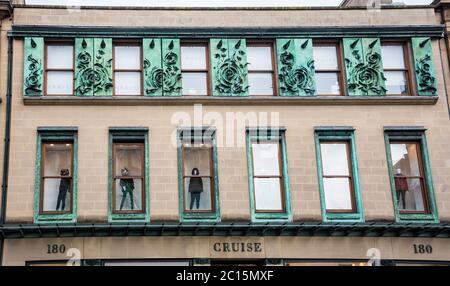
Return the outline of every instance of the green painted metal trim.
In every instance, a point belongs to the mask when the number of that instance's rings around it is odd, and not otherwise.
[[[283,37],[281,38],[301,37],[324,38],[363,37],[387,37],[391,38],[410,37],[424,37],[443,38],[445,29],[445,25],[418,25],[408,26],[402,25],[390,26],[384,25],[361,27],[363,26],[343,27],[330,26],[324,27],[311,26],[287,27],[190,27],[110,27],[88,26],[63,26],[35,25],[13,25],[12,30],[8,31],[8,36],[17,37],[35,36],[48,37],[90,37],[143,38],[166,37],[189,38],[254,38],[254,39]]]
[[[322,217],[324,222],[364,222],[365,218],[363,204],[361,195],[359,173],[357,156],[356,143],[353,127],[315,127],[315,140],[316,158],[319,189],[321,204]],[[350,142],[350,154],[352,166],[352,171],[354,191],[356,210],[354,213],[326,213],[325,196],[323,179],[322,166],[320,143],[326,141],[345,141]]]
[[[35,175],[35,185],[34,208],[34,215],[33,217],[34,223],[44,224],[51,223],[76,223],[77,219],[77,192],[78,170],[78,144],[77,127],[38,127],[37,131],[36,152]],[[73,169],[72,206],[71,213],[63,214],[39,214],[40,207],[41,185],[41,147],[43,141],[73,141]]]
[[[43,84],[44,72],[44,38],[40,37],[26,37],[24,40],[24,58],[23,69],[24,73],[23,92],[23,96],[42,96],[43,94],[44,82]]]
[[[148,128],[144,127],[109,127],[108,156],[108,222],[112,223],[115,222],[150,222],[150,197],[149,160],[149,141]],[[113,159],[113,143],[117,140],[144,140],[144,172],[145,176],[144,180],[145,188],[145,208],[144,213],[122,213],[118,214],[113,212]]]
[[[415,72],[416,76],[416,82],[417,92],[419,96],[438,96],[437,82],[436,75],[436,71],[434,61],[432,42],[431,37],[415,37],[411,39],[413,52]]]
[[[216,130],[212,127],[182,127],[177,129],[177,146],[178,178],[178,187],[179,209],[179,216],[180,222],[220,222],[221,220],[219,187],[218,170],[218,155],[216,139]],[[215,194],[214,199],[215,211],[208,213],[186,213],[184,206],[185,205],[184,198],[184,190],[182,158],[182,150],[181,152],[182,142],[185,138],[197,140],[203,140],[206,136],[209,137],[213,147],[213,170],[214,190]],[[183,134],[187,131],[187,135]]]
[[[422,223],[424,222],[439,223],[439,217],[435,198],[430,161],[428,151],[425,131],[423,127],[385,127],[384,135],[389,177],[395,216],[396,223]],[[421,145],[422,157],[426,187],[427,191],[428,202],[430,210],[430,214],[401,214],[397,205],[397,196],[395,188],[395,183],[393,175],[391,151],[390,148],[390,140],[409,140],[418,141]]]
[[[286,136],[285,138],[286,128],[266,127],[259,128],[246,128],[246,145],[248,169],[249,189],[249,197],[252,222],[291,222],[293,219],[291,201],[290,183],[288,171],[288,160],[286,144]],[[251,142],[259,139],[270,140],[276,140],[280,143],[283,174],[284,178],[284,188],[285,206],[286,208],[284,213],[256,212],[256,204],[254,198],[254,189],[253,164],[251,150]]]

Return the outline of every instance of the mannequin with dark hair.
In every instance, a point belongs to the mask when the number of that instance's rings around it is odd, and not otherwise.
[[[65,211],[65,207],[66,201],[67,192],[70,192],[71,181],[70,177],[69,179],[68,177],[70,173],[68,169],[63,169],[60,171],[60,175],[64,177],[60,181],[59,191],[57,200],[56,211],[58,211],[61,206],[61,211]]]
[[[190,210],[192,210],[194,206],[194,202],[196,203],[196,207],[198,211],[200,204],[201,193],[203,192],[203,184],[202,179],[203,178],[199,177],[199,172],[198,168],[193,168],[192,173],[192,177],[190,179],[188,190],[190,194],[191,201],[190,202]]]

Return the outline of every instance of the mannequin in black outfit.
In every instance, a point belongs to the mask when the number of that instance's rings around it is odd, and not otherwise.
[[[190,206],[190,210],[192,210],[194,205],[194,202],[196,202],[196,208],[199,210],[201,193],[203,192],[203,185],[202,178],[200,177],[191,177],[190,179],[188,191],[189,191],[191,198]],[[192,176],[199,176],[199,171],[197,168],[193,168],[192,172]]]
[[[56,211],[58,211],[61,206],[61,211],[65,211],[65,207],[67,192],[70,192],[71,180],[70,178],[61,178],[57,202]],[[61,176],[69,176],[69,170],[67,169],[62,169],[60,172]]]

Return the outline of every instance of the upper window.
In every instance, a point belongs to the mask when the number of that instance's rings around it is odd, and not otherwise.
[[[210,128],[185,128],[178,131],[179,149],[179,173],[181,182],[180,195],[180,213],[181,221],[188,220],[212,220],[216,221],[220,220],[218,204],[217,163],[217,158],[215,148],[215,130]]]
[[[208,58],[208,45],[201,43],[183,43],[181,46],[181,58],[182,80],[182,94],[195,96],[202,95],[208,95],[209,85]]]
[[[342,81],[339,44],[337,43],[331,44],[319,43],[315,43],[313,50],[314,56],[315,74],[317,90],[316,93],[319,95],[341,95],[341,83]]]
[[[385,136],[389,167],[391,184],[396,212],[398,221],[423,220],[430,220],[437,221],[437,212],[435,204],[431,172],[429,164],[425,136],[423,129],[401,128],[385,128]]]
[[[248,71],[249,93],[251,95],[274,95],[276,90],[275,85],[275,68],[274,63],[273,48],[273,44],[261,44],[263,43],[253,44],[251,43],[247,45],[247,53]]]
[[[289,181],[287,175],[287,165],[286,158],[284,130],[272,130],[259,129],[255,130],[247,130],[248,146],[249,172],[252,210],[255,210],[252,214],[253,218],[258,219],[290,219]]]
[[[317,163],[318,167],[319,185],[323,217],[324,221],[363,221],[364,218],[361,199],[359,191],[359,181],[355,147],[354,130],[352,127],[316,127],[315,130]]]
[[[73,44],[63,42],[59,43],[46,43],[46,54],[45,77],[46,78],[45,91],[45,95],[73,95],[74,73],[74,49]]]
[[[142,56],[141,45],[126,43],[115,44],[114,49],[114,95],[123,95],[136,96],[142,94]]]
[[[382,57],[383,61],[384,73],[386,80],[385,82],[388,95],[406,95],[410,94],[409,77],[408,65],[407,56],[407,48],[406,44],[400,43],[388,43],[382,43]]]

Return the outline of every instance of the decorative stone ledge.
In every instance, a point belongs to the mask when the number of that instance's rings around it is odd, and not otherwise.
[[[267,96],[231,97],[196,96],[174,97],[155,97],[133,96],[92,97],[58,96],[44,96],[42,97],[23,97],[23,103],[26,105],[95,105],[116,106],[127,105],[131,106],[146,105],[150,106],[155,105],[190,105],[194,104],[215,105],[276,105],[280,106],[287,105],[296,105],[300,106],[305,105],[433,105],[437,103],[439,97],[423,96],[367,96],[361,97],[351,96],[327,96],[289,97]]]

